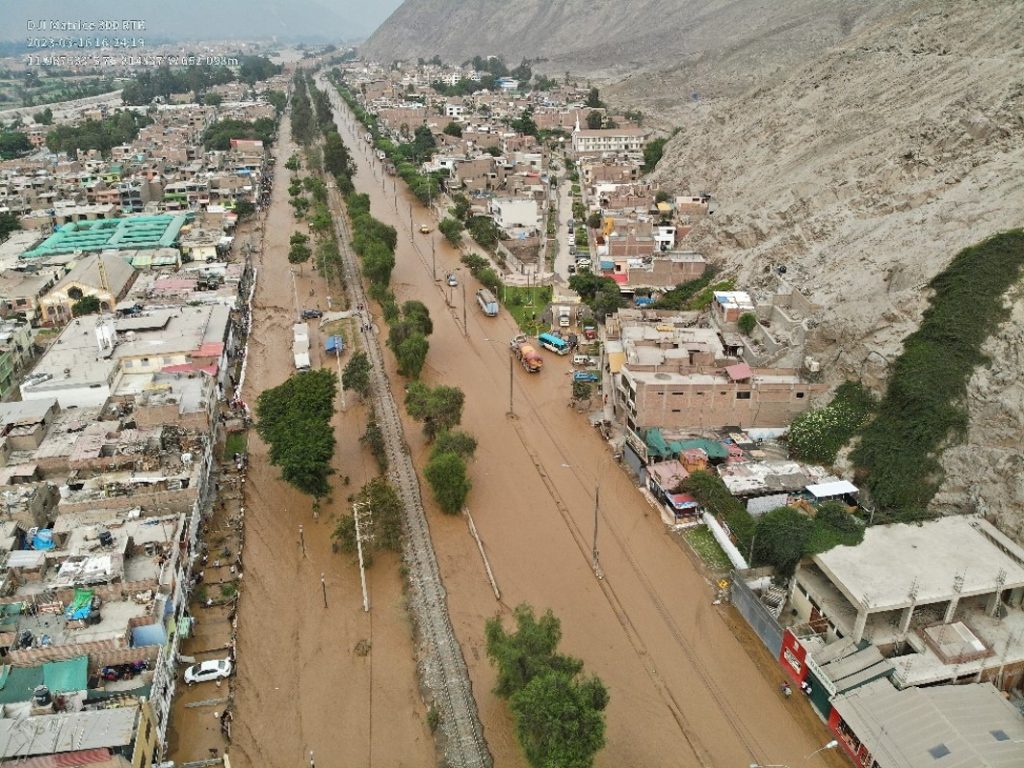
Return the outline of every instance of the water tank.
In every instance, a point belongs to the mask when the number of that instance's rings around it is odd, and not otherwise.
[[[35,706],[40,707],[45,707],[50,705],[52,700],[50,692],[47,686],[43,685],[39,685],[34,688],[33,695],[33,701]]]

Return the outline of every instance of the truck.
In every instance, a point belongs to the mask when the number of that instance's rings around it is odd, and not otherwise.
[[[561,328],[568,328],[571,323],[571,307],[564,305],[559,305],[557,308],[558,326]]]
[[[525,335],[517,335],[510,342],[510,348],[525,370],[530,373],[536,373],[540,372],[543,366],[543,358],[533,346],[529,344]]]
[[[489,317],[496,317],[499,313],[499,305],[497,300],[491,292],[485,288],[481,288],[476,293],[477,301],[485,315]]]
[[[310,352],[308,324],[304,323],[297,323],[293,325],[293,342],[292,349],[295,368],[299,371],[308,370],[310,366],[309,350]]]

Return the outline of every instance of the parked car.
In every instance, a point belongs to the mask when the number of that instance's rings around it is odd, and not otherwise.
[[[447,285],[454,287],[458,285],[457,276],[453,273],[449,273],[447,276]]]
[[[573,366],[582,367],[589,367],[597,364],[595,362],[590,356],[581,354],[573,355],[572,362]]]
[[[321,318],[323,316],[323,312],[318,309],[304,309],[301,314],[301,318],[304,320],[315,319]]]
[[[429,234],[432,230],[432,228],[426,224],[422,224],[419,228],[420,233],[425,234]]]
[[[595,383],[599,381],[599,377],[597,373],[590,371],[577,371],[573,373],[573,382],[586,382]]]
[[[568,267],[568,274],[575,274],[577,270],[576,269],[575,265],[570,264]]]
[[[221,659],[205,661],[187,668],[184,674],[184,680],[188,685],[204,682],[228,678],[233,670],[233,665],[231,659]]]

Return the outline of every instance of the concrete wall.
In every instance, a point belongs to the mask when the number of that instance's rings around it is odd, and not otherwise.
[[[806,410],[815,395],[827,388],[822,384],[760,384],[753,387],[749,384],[726,382],[711,384],[648,384],[636,382],[635,425],[643,426],[715,428],[730,425],[745,427],[780,427],[788,425],[795,416]],[[749,394],[749,399],[739,399],[744,394]]]

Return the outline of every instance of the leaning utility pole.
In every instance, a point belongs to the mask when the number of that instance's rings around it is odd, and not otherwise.
[[[356,533],[356,538],[360,575],[364,612],[369,612],[369,607],[368,594],[366,582],[364,560],[362,546],[362,538],[360,530],[360,510],[363,504],[353,504],[353,515],[355,523]]]

